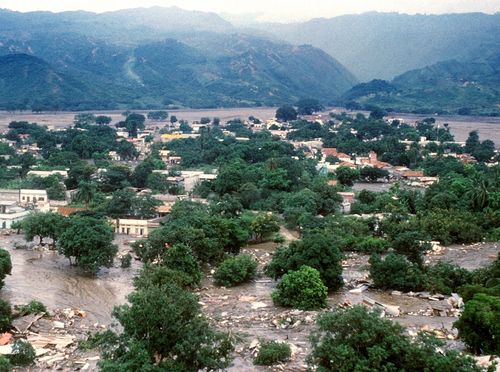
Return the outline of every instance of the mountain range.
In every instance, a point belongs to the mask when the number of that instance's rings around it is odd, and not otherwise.
[[[251,26],[279,39],[296,44],[306,43],[322,49],[334,56],[341,63],[346,66],[362,81],[369,81],[373,79],[381,79],[390,80],[403,73],[448,60],[469,61],[495,50],[500,54],[500,12],[492,15],[477,13],[433,15],[386,13],[369,12],[357,15],[346,15],[327,19],[323,18],[313,19],[306,22],[286,24],[255,24]]]
[[[274,106],[293,102],[306,97],[317,98],[325,105],[341,103],[366,107],[377,105],[390,109],[419,112],[467,112],[475,114],[499,113],[500,98],[498,78],[500,47],[500,14],[407,15],[388,13],[368,13],[290,24],[247,24],[241,29],[214,13],[187,11],[176,7],[168,8],[153,7],[117,11],[98,14],[83,11],[58,13],[42,12],[23,13],[0,9],[0,108],[15,109],[63,109],[82,110],[136,108],[142,109],[179,106],[198,108],[248,106]]]
[[[321,102],[330,103],[358,81],[349,71],[324,51],[307,45],[297,46],[240,33],[216,14],[185,11],[177,8],[150,8],[96,14],[85,12],[68,12],[56,14],[45,12],[23,13],[0,10],[0,85],[4,88],[0,93],[0,106],[12,108],[74,109],[157,108],[169,105],[195,107],[273,106],[311,96],[321,97]],[[15,78],[16,74],[27,73],[32,77],[31,81]],[[49,89],[40,89],[45,84]]]

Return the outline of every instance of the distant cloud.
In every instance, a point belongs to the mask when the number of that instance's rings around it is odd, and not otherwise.
[[[311,0],[307,1],[299,0],[230,0],[114,0],[99,1],[65,0],[54,0],[43,2],[36,0],[2,0],[0,7],[20,11],[45,10],[49,11],[84,10],[99,12],[138,7],[161,6],[176,6],[190,10],[210,11],[220,13],[259,15],[257,20],[268,21],[281,21],[285,22],[303,20],[318,17],[331,17],[346,14],[360,13],[370,11],[437,14],[444,13],[480,12],[491,13],[500,12],[500,0]]]

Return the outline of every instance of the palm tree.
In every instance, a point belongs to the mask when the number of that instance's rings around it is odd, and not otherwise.
[[[83,202],[85,205],[85,209],[89,209],[88,208],[89,203],[93,200],[97,192],[97,188],[95,184],[96,183],[81,181],[78,186],[78,190],[74,196],[74,200],[78,202]]]

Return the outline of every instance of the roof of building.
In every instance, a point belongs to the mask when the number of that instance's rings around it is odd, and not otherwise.
[[[57,209],[57,213],[66,217],[70,216],[71,214],[85,210],[84,208],[70,207],[58,207]]]
[[[422,177],[424,176],[424,172],[422,171],[414,171],[411,170],[403,172],[403,177]]]

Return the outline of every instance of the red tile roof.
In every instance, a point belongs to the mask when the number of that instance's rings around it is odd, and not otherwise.
[[[66,217],[67,217],[74,213],[85,210],[84,208],[68,207],[58,207],[57,212],[58,213]]]

